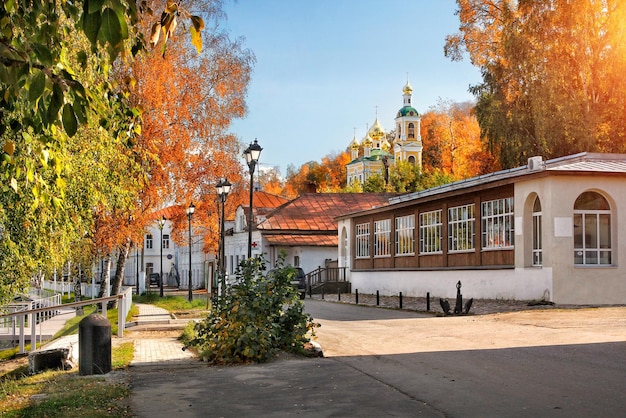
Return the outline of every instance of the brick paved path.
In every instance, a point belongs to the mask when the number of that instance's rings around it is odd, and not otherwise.
[[[182,350],[182,344],[177,338],[167,337],[169,338],[148,339],[140,338],[134,340],[134,357],[131,363],[132,366],[160,365],[165,366],[171,364],[176,364],[191,360],[195,360],[195,356],[191,352]]]
[[[134,338],[134,357],[130,366],[161,365],[176,364],[196,358],[191,352],[182,350],[183,345],[177,338],[171,337],[166,337],[162,338]],[[139,311],[139,315],[136,320],[138,325],[169,323],[173,318],[167,310],[150,304],[137,304]]]

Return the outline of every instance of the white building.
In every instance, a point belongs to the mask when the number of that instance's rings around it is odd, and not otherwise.
[[[456,282],[461,281],[464,297],[527,300],[547,300],[562,304],[625,304],[626,298],[626,228],[626,155],[582,153],[547,161],[537,157],[529,159],[528,165],[460,181],[432,189],[390,198],[385,206],[339,216],[339,267],[349,267],[352,287],[360,292],[413,296],[456,297]]]
[[[184,211],[179,207],[173,206],[158,212],[155,216],[158,219],[166,218],[161,231],[158,220],[149,225],[143,236],[143,243],[133,246],[127,260],[124,277],[124,285],[131,286],[137,286],[137,278],[145,283],[146,289],[149,284],[148,280],[151,273],[159,273],[163,280],[163,286],[189,289],[189,239],[184,240],[184,244],[178,245],[172,240],[172,223],[169,219],[173,217],[177,211]],[[213,282],[216,263],[214,254],[208,254],[203,252],[204,235],[202,229],[192,225],[191,248],[191,279],[192,289],[210,288]],[[161,255],[161,235],[163,246]],[[188,234],[188,229],[183,233]]]

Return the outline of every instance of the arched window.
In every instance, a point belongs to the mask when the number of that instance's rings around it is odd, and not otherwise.
[[[533,205],[532,218],[532,266],[541,266],[542,264],[542,211],[540,199],[536,197]]]
[[[401,135],[401,124],[399,124],[397,125],[397,129],[396,138],[399,139],[400,139]]]
[[[574,261],[576,265],[612,265],[611,210],[608,202],[603,196],[596,192],[583,192],[576,200],[574,206]]]
[[[415,165],[416,161],[415,156],[411,156],[413,155],[409,156],[407,161],[411,164],[414,165]]]
[[[409,123],[408,126],[408,138],[415,138],[414,129],[414,125],[413,123]]]

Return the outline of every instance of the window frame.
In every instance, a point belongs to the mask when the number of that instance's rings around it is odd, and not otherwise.
[[[481,202],[481,250],[505,250],[514,248],[514,197],[503,198],[485,201]]]
[[[415,214],[408,214],[410,215],[399,216],[395,218],[395,256],[411,256],[415,255]]]
[[[532,219],[532,266],[541,267],[543,264],[542,239],[542,209],[540,200],[537,195],[533,204]]]
[[[459,253],[475,251],[475,203],[472,203],[448,208],[448,253]],[[463,239],[464,245],[461,246],[459,239]],[[459,230],[462,233],[458,234]]]
[[[370,258],[370,222],[355,224],[355,258],[359,259]]]
[[[574,205],[573,216],[573,235],[574,265],[578,267],[605,267],[613,265],[613,242],[612,219],[612,211],[607,199],[601,194],[597,192],[583,192],[577,199]],[[607,209],[587,207],[589,208],[577,208],[580,198],[587,193],[592,193],[603,200],[601,201],[597,200],[590,205],[601,203],[602,205],[606,205]],[[594,229],[593,234],[587,234],[587,230],[593,222]],[[589,262],[587,258],[595,253],[595,257],[590,257],[590,259],[595,259],[597,262]],[[604,260],[603,253],[608,261],[602,262]],[[585,202],[579,203],[584,206]],[[607,226],[602,227],[603,224]]]
[[[153,236],[152,234],[146,234],[146,249],[153,249],[153,240],[154,242]]]
[[[433,254],[443,254],[443,209],[438,209],[430,211],[420,212],[419,217],[420,224],[419,229],[420,254],[428,255]]]
[[[382,258],[391,256],[391,218],[376,220],[374,222],[374,258]]]

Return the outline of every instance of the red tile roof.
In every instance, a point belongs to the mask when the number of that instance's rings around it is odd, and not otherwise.
[[[253,195],[253,204],[254,208],[275,208],[280,206],[289,201],[289,199],[261,191],[255,191]]]
[[[338,238],[337,234],[329,235],[314,235],[290,234],[268,235],[264,234],[264,238],[270,245],[291,246],[321,246],[338,247]]]
[[[267,219],[257,226],[259,230],[306,231],[337,231],[336,217],[348,213],[388,205],[388,198],[398,195],[393,193],[316,193],[314,194],[305,194],[279,207],[267,215]]]

